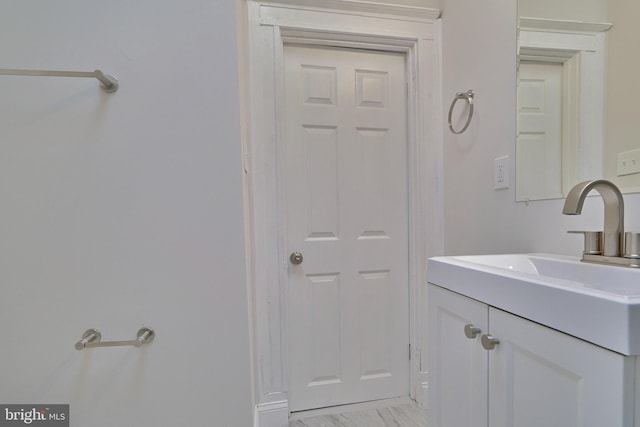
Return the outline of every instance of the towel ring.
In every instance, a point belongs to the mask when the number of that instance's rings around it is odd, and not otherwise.
[[[474,107],[473,102],[474,94],[474,90],[469,90],[465,92],[457,92],[452,102],[449,110],[448,119],[448,124],[450,129],[452,133],[457,134],[461,134],[467,129],[470,124],[473,115]],[[461,99],[465,99],[469,106],[469,111],[468,116],[466,122],[464,126],[461,130],[457,131],[453,128],[452,121],[452,115],[454,107],[456,102]]]

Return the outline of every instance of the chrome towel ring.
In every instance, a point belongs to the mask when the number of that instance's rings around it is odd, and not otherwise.
[[[450,129],[452,133],[457,134],[461,134],[467,129],[470,124],[473,115],[474,107],[473,102],[474,94],[474,90],[469,90],[465,92],[457,92],[451,104],[448,115],[448,124]],[[468,116],[465,124],[461,130],[457,131],[453,128],[452,121],[452,115],[454,107],[456,102],[461,99],[465,99],[469,106]]]

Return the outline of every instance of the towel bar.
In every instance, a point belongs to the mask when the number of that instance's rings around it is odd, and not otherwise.
[[[114,92],[118,90],[119,84],[117,79],[111,75],[105,74],[100,70],[96,70],[92,72],[68,71],[37,70],[15,69],[0,69],[0,75],[25,76],[40,76],[63,77],[84,77],[97,78],[101,83],[101,88],[107,92]]]
[[[132,346],[139,347],[152,341],[155,337],[155,332],[151,328],[145,327],[139,329],[137,333],[136,339],[132,340],[110,341],[101,342],[101,333],[95,329],[89,329],[84,332],[80,341],[75,344],[75,349],[80,350],[87,348],[123,346]]]

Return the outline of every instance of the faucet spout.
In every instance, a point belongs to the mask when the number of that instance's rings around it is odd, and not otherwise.
[[[591,190],[596,190],[600,195],[604,202],[604,222],[603,245],[603,255],[608,256],[621,256],[623,252],[624,220],[624,202],[623,197],[619,189],[612,182],[605,180],[593,180],[579,183],[572,188],[566,198],[563,210],[563,214],[568,215],[577,215],[581,214],[584,201],[586,197]]]

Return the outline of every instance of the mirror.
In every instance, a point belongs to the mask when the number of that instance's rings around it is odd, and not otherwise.
[[[564,197],[575,183],[588,179],[603,178],[613,181],[625,192],[640,192],[640,102],[640,88],[633,79],[640,74],[640,56],[635,54],[640,37],[636,18],[640,16],[640,3],[636,0],[518,0],[519,27],[518,36],[518,133],[516,143],[516,200],[525,201]]]

